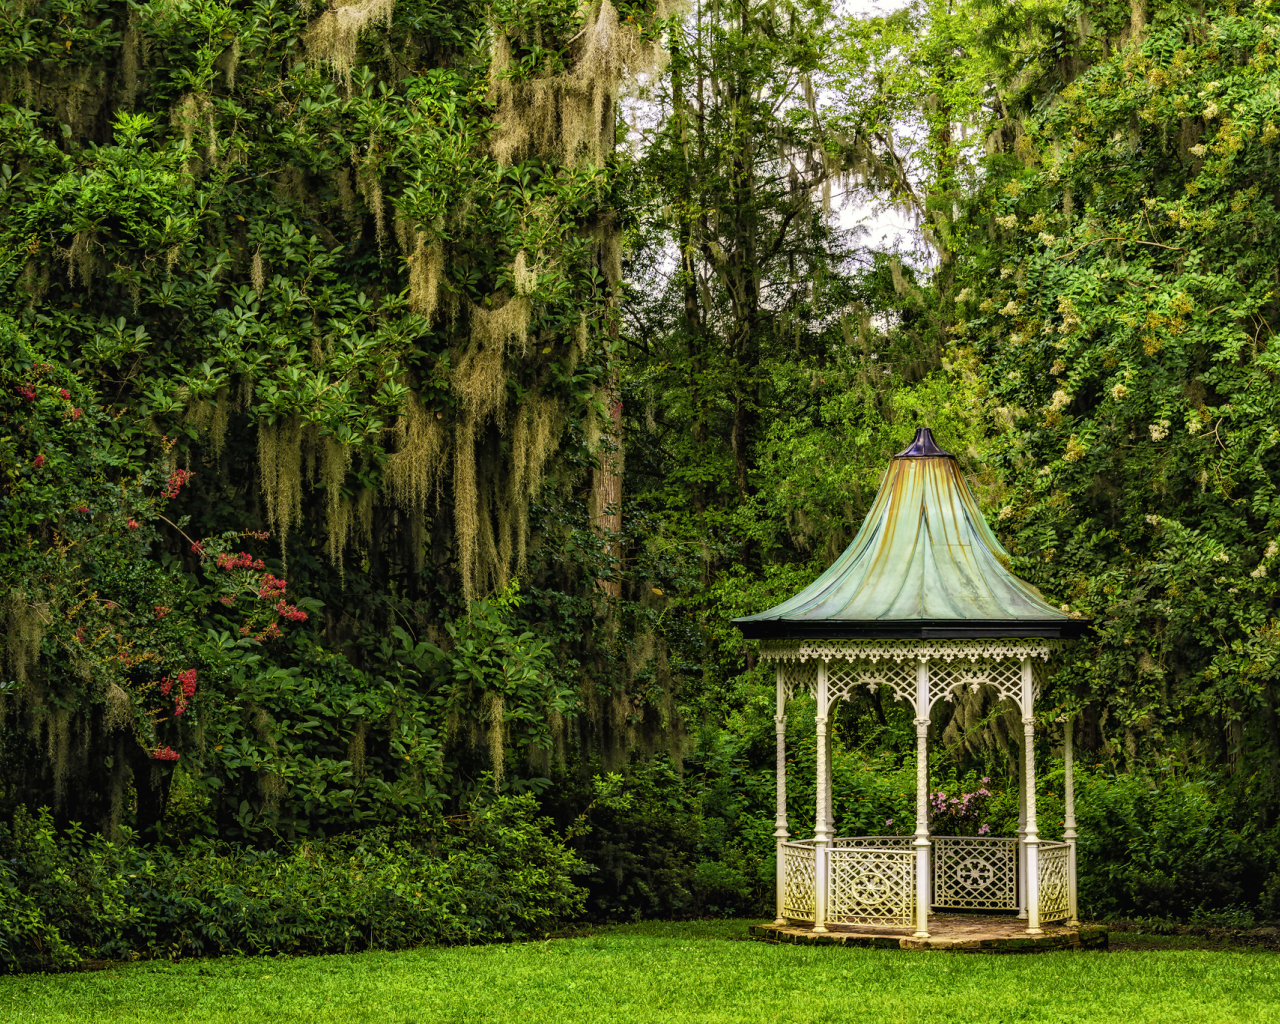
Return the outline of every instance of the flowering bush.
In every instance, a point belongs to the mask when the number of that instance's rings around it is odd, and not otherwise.
[[[210,563],[220,572],[215,575],[214,582],[220,592],[217,601],[225,608],[235,607],[240,596],[248,596],[247,618],[238,628],[238,634],[258,642],[281,639],[284,635],[280,625],[281,621],[298,624],[308,621],[308,613],[285,599],[288,581],[268,571],[264,560],[244,551],[232,553],[227,546],[246,537],[264,540],[270,535],[264,533],[226,534],[194,545],[192,549],[206,565]]]
[[[937,835],[985,835],[990,833],[990,826],[984,820],[989,800],[993,794],[988,788],[990,777],[982,777],[980,786],[972,792],[958,792],[953,797],[941,789],[929,795],[930,832]]]

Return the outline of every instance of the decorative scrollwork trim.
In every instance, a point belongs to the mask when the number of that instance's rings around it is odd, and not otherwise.
[[[760,655],[766,660],[807,662],[812,659],[858,661],[942,660],[949,662],[959,659],[973,661],[1033,658],[1045,661],[1055,652],[1067,646],[1071,641],[1052,639],[996,639],[914,640],[787,640],[761,641]]]

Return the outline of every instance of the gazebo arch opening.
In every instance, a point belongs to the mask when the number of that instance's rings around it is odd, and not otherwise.
[[[1044,842],[1039,837],[1035,789],[1034,704],[1051,654],[1082,633],[1086,624],[1049,605],[1033,587],[1008,573],[1009,558],[986,523],[952,456],[938,447],[928,429],[920,429],[910,447],[895,456],[870,512],[849,548],[809,587],[771,610],[733,621],[746,637],[761,639],[761,658],[776,663],[777,807],[776,819],[777,885],[776,926],[804,925],[821,934],[836,926],[913,928],[915,938],[928,939],[930,913],[952,911],[1005,912],[1025,920],[1028,935],[1040,935],[1045,922],[1078,925],[1071,721],[1065,721],[1065,825],[1063,842]],[[1018,710],[1024,725],[1019,760],[1019,827],[1015,836],[935,836],[930,834],[928,795],[928,729],[932,707],[964,690],[988,689]],[[913,709],[917,740],[916,830],[912,836],[836,836],[834,830],[829,716],[836,702],[861,690],[886,690]],[[812,838],[793,840],[786,824],[786,709],[791,698],[803,690],[815,698],[817,742],[815,832]]]

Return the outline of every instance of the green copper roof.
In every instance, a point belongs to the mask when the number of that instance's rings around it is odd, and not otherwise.
[[[921,428],[911,446],[894,457],[872,507],[854,541],[820,578],[795,596],[765,612],[733,620],[748,638],[929,637],[1076,637],[1086,626],[1046,602],[1035,587],[1013,576],[1005,566],[1009,557],[987,524],[952,455],[937,447],[928,428]]]

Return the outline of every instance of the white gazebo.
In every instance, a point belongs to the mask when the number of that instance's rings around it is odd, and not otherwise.
[[[1035,797],[1034,703],[1050,655],[1083,632],[1086,625],[1048,604],[1033,587],[1008,573],[1009,557],[988,526],[952,455],[937,447],[928,429],[919,429],[912,444],[894,458],[870,512],[850,546],[820,578],[793,598],[763,613],[734,620],[746,637],[761,639],[761,656],[777,666],[777,917],[776,926],[808,926],[822,934],[837,926],[914,928],[914,938],[928,939],[932,912],[1006,912],[1025,920],[1027,935],[1041,935],[1043,923],[1077,925],[1074,799],[1072,773],[1072,721],[1065,720],[1065,841],[1040,840]],[[1023,727],[1019,777],[1019,827],[1016,837],[930,835],[928,808],[928,727],[933,706],[965,689],[988,689],[1020,710]],[[827,716],[837,700],[850,698],[859,687],[884,688],[913,708],[917,739],[916,828],[910,836],[836,836],[832,811],[831,751]],[[793,841],[786,825],[786,709],[788,700],[803,688],[816,700],[817,777],[814,837]]]

